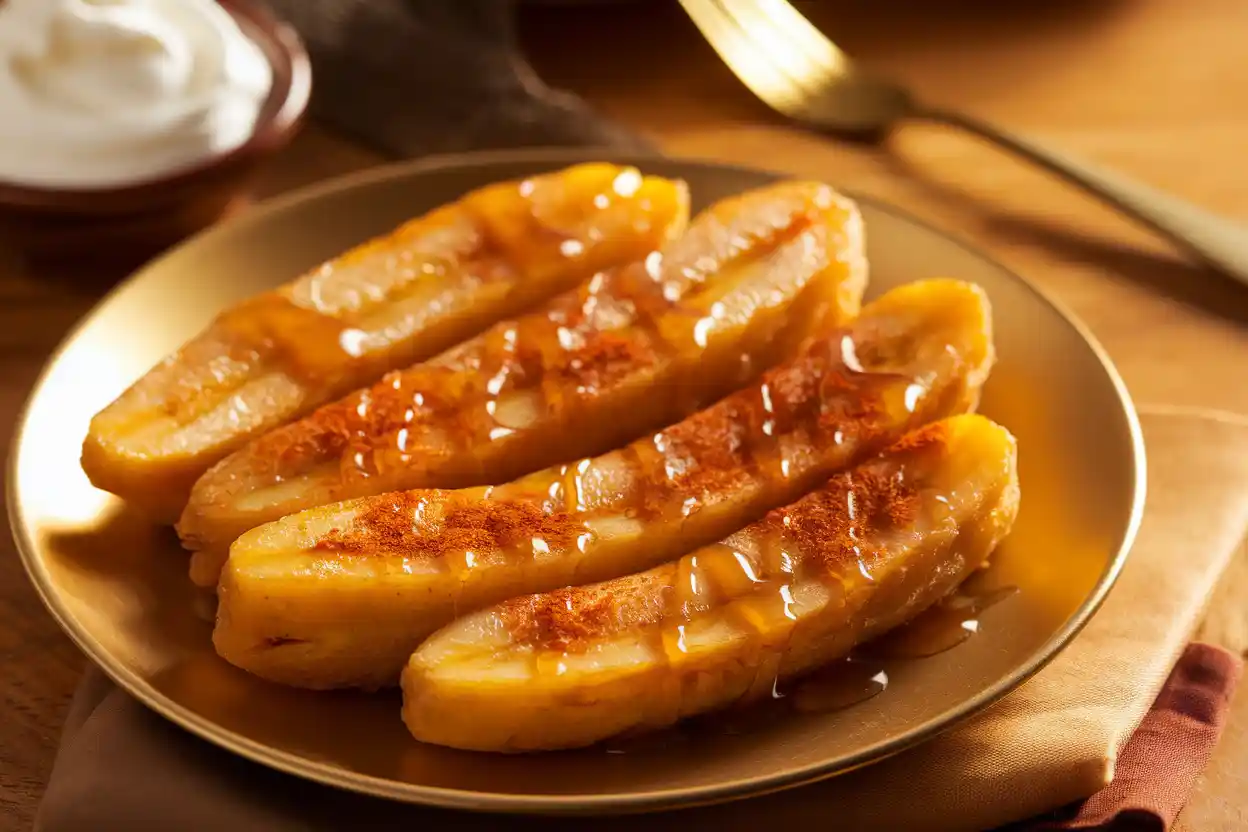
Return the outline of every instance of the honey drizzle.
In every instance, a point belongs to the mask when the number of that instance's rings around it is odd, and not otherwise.
[[[583,513],[585,509],[583,476],[590,463],[589,459],[582,459],[578,463],[561,466],[562,486],[562,494],[564,502],[564,511],[571,513]]]
[[[298,305],[281,293],[271,291],[252,297],[222,312],[216,319],[215,326],[224,333],[235,349],[273,360],[287,375],[310,386],[320,384],[336,386],[368,361],[363,346],[367,333],[357,328],[345,317],[335,317]]]
[[[546,285],[546,273],[566,262],[579,262],[604,239],[601,227],[595,224],[617,202],[636,202],[644,213],[652,210],[644,179],[636,169],[593,164],[578,166],[554,174],[488,186],[410,222],[386,237],[363,244],[307,276],[310,306],[302,306],[275,291],[261,295],[224,312],[217,321],[237,352],[274,359],[291,377],[328,390],[331,398],[380,374],[388,357],[385,350],[370,351],[370,335],[355,324],[369,309],[332,314],[320,308],[315,283],[339,268],[358,268],[369,258],[384,259],[387,270],[400,269],[403,279],[379,286],[369,296],[373,307],[414,297],[427,278],[443,277],[456,268],[474,288],[502,281],[514,285],[510,291],[524,291],[526,281]],[[412,458],[394,447],[418,432],[414,424],[426,420],[415,415],[379,435],[367,418],[368,398],[353,397],[345,407],[329,406],[323,427],[314,424],[274,438],[260,467],[282,470],[283,460],[310,449],[339,456],[343,480],[371,476],[386,468],[406,466]],[[474,413],[443,413],[451,433],[465,444],[482,436],[497,440],[508,432]],[[404,378],[394,389],[450,399],[463,398],[441,388],[437,380],[447,373]],[[189,409],[196,395],[191,391],[166,405],[175,416]],[[650,233],[648,217],[633,229],[639,236]],[[461,215],[472,230],[470,236],[454,225]],[[460,393],[466,385],[462,378],[451,383]],[[364,405],[353,421],[348,411]],[[591,188],[589,195],[562,196]],[[382,384],[371,392],[388,395]],[[421,405],[406,408],[419,415]]]
[[[688,625],[699,612],[718,606],[727,619],[771,646],[787,638],[796,620],[793,586],[811,579],[839,588],[853,570],[864,572],[863,561],[874,554],[860,545],[879,530],[911,520],[916,492],[905,481],[903,464],[896,459],[884,459],[833,477],[826,486],[790,506],[772,511],[762,520],[721,543],[704,547],[677,560],[668,601],[660,622],[660,629]],[[683,631],[680,638],[654,633],[652,641],[661,646],[683,643]],[[575,594],[569,596],[569,604],[575,605]],[[668,656],[666,648],[657,652]]]
[[[845,411],[876,413],[874,406],[860,402],[850,407],[838,402],[846,397],[881,396],[883,391],[912,383],[899,376],[849,370],[839,361],[840,366],[808,365],[802,377],[827,379],[832,372],[853,375],[852,383],[841,379],[809,388],[796,399],[789,390],[784,400],[771,392],[772,378],[782,371],[769,372],[754,388],[748,388],[677,426],[631,444],[622,450],[624,464],[634,472],[629,487],[589,509],[584,476],[593,461],[587,458],[555,468],[543,490],[524,499],[539,501],[544,513],[587,517],[615,514],[646,520],[685,518],[698,510],[702,498],[673,499],[689,491],[689,474],[707,488],[707,476],[751,477],[762,466],[764,478],[795,479],[777,501],[785,502],[788,491],[805,487],[813,476],[835,463],[846,461],[851,450],[872,440],[871,430],[879,430],[871,423],[837,418],[828,423],[827,413]],[[784,440],[806,430],[800,444],[810,446],[809,434],[824,432],[823,445],[837,450],[800,461],[782,472],[776,470]],[[743,554],[734,552],[735,564],[715,566],[718,549],[712,546],[681,566],[718,576],[720,584],[736,569],[751,570]],[[764,573],[792,575],[794,560],[778,534],[770,535],[762,557]],[[768,613],[752,609],[752,605],[785,605],[783,601],[742,603],[734,613],[743,617],[742,624],[752,627]],[[516,344],[514,329],[506,328],[492,336],[498,344]],[[686,608],[700,594],[697,587],[676,597],[679,605]],[[480,563],[497,563],[499,553],[481,553]],[[882,434],[886,439],[907,423],[904,418]],[[710,437],[694,448],[683,436]],[[532,547],[517,547],[516,552],[532,557]],[[593,535],[577,543],[583,554]],[[706,428],[718,419],[728,428]],[[727,449],[721,441],[729,429]],[[497,374],[484,384],[488,388]]]
[[[652,367],[662,367],[676,355],[674,349],[657,336],[656,318],[677,306],[676,302],[664,299],[659,286],[639,263],[605,275],[589,284],[583,301],[572,309],[564,324],[556,330],[558,338],[546,356],[540,389],[548,411],[562,411],[571,401],[597,397],[637,373]],[[616,315],[605,314],[598,308],[606,299]]]
[[[747,693],[731,706],[657,729],[613,738],[599,745],[603,752],[611,755],[649,753],[718,736],[748,735],[762,731],[794,713],[812,715],[850,709],[887,692],[897,667],[955,648],[983,630],[981,626],[969,629],[957,627],[964,635],[934,651],[904,651],[882,654],[874,648],[885,638],[858,647],[848,655],[828,663],[808,673],[782,681],[777,652],[770,663],[761,663]],[[1016,586],[979,591],[967,583],[943,603],[951,607],[948,619],[935,622],[936,632],[946,632],[947,621],[978,620],[965,618],[968,612],[976,615],[1018,593]],[[663,652],[669,663],[686,651],[684,644],[686,624],[660,630],[662,641],[680,646]],[[932,620],[921,616],[892,632],[912,627],[920,631],[934,626]],[[951,610],[962,610],[957,616]]]
[[[379,469],[376,457],[394,453],[400,431],[406,430],[408,438],[419,430],[414,423],[436,420],[454,447],[462,448],[502,440],[525,427],[505,421],[498,408],[505,397],[533,391],[547,414],[564,409],[572,397],[594,396],[623,379],[612,377],[612,365],[591,366],[576,353],[595,349],[618,350],[624,376],[666,362],[672,352],[647,334],[655,331],[652,319],[634,309],[633,316],[618,322],[628,329],[599,330],[593,317],[584,315],[585,306],[592,307],[599,292],[616,287],[612,302],[646,308],[643,297],[657,298],[664,309],[674,305],[662,298],[655,281],[635,279],[636,268],[626,268],[617,274],[619,279],[602,278],[590,281],[575,297],[552,301],[544,317],[499,324],[475,342],[470,342],[438,361],[400,374],[391,389],[428,399],[465,402],[442,410],[419,405],[408,409],[412,416],[401,425],[379,431],[371,425],[367,411],[381,397],[395,398],[382,384],[373,388],[372,402],[364,397],[353,441],[343,459],[345,476],[367,476]],[[569,375],[589,383],[569,384]],[[357,464],[352,454],[362,454],[364,464]]]
[[[857,453],[866,452],[900,436],[915,420],[929,396],[928,388],[912,378],[848,367],[840,353],[829,348],[837,338],[813,343],[793,362],[765,373],[758,383],[737,393],[669,429],[629,445],[624,452],[640,492],[630,509],[641,509],[650,520],[687,516],[698,507],[673,497],[678,493],[700,492],[706,495],[754,480],[758,472],[771,484],[786,483],[780,503],[814,485],[820,475],[849,461]]]
[[[689,349],[684,336],[674,340],[671,332],[689,330],[689,337],[697,345],[696,326],[706,318],[695,311],[706,283],[706,273],[681,272],[674,274],[650,260],[596,276],[577,290],[550,302],[543,317],[530,316],[511,326],[520,331],[510,349],[494,348],[488,336],[475,343],[474,368],[491,380],[502,378],[504,383],[487,388],[485,401],[460,407],[442,419],[453,447],[463,448],[504,439],[523,428],[502,424],[496,414],[503,393],[533,388],[545,414],[564,410],[572,398],[594,397],[641,370],[666,364],[678,351]],[[360,426],[342,457],[343,477],[368,476],[390,465],[375,457],[394,454],[399,431],[416,432],[408,423],[396,429],[379,432]],[[734,268],[740,259],[758,259],[810,229],[813,215],[799,214],[785,225],[753,236],[753,245],[717,264],[719,269]],[[586,350],[595,355],[619,353],[622,376],[595,383],[598,368],[589,369],[577,352]],[[617,316],[604,328],[599,307],[608,297]],[[676,411],[692,409],[703,403],[695,396]],[[436,388],[427,392],[444,399],[455,398]],[[411,460],[399,450],[398,466],[406,465]],[[520,377],[520,384],[509,383],[514,373]],[[383,386],[375,392],[387,396]],[[404,379],[403,387],[415,387]]]
[[[735,705],[739,708],[770,699],[784,701],[784,707],[806,714],[851,707],[882,693],[890,681],[884,659],[916,659],[934,654],[930,651],[878,651],[891,634],[822,669],[782,684],[784,650],[797,622],[793,586],[813,579],[838,590],[856,571],[870,581],[870,542],[880,530],[913,520],[915,492],[906,475],[905,461],[911,454],[944,442],[941,425],[933,425],[908,438],[897,454],[834,477],[826,487],[789,507],[771,512],[764,520],[725,540],[677,560],[660,620],[635,622],[650,653],[671,667],[688,655],[688,630],[701,612],[714,607],[735,629],[749,632],[757,639],[752,651],[755,672]],[[968,584],[933,609],[964,622],[1016,593],[1013,587],[978,592]],[[676,721],[680,716],[652,710],[643,720],[646,727],[660,728]],[[547,672],[565,660],[570,646],[534,665],[537,672]],[[578,589],[565,590],[568,614],[578,616]],[[608,753],[628,753],[628,744],[608,743]],[[979,629],[959,626],[967,635],[940,648],[949,649]],[[740,733],[740,718],[730,718],[726,724],[733,733]],[[597,604],[610,595],[610,588],[595,590]],[[592,639],[599,625],[590,621],[586,637]],[[550,649],[551,645],[532,643],[537,654]],[[922,615],[912,627],[931,627]],[[606,628],[617,627],[615,614],[607,618]],[[723,711],[700,720],[723,718]]]
[[[535,205],[527,198],[525,181],[490,186],[468,194],[456,204],[442,206],[396,229],[390,236],[371,240],[326,263],[301,280],[309,283],[310,307],[297,303],[280,290],[265,292],[242,301],[218,315],[215,323],[236,348],[275,361],[283,372],[310,387],[327,386],[334,390],[357,383],[377,369],[371,333],[362,327],[361,319],[379,305],[400,303],[415,296],[429,280],[444,280],[453,269],[462,272],[463,283],[474,289],[499,282],[520,283],[521,272],[506,261],[508,257],[532,260],[521,256],[551,249],[563,260],[575,259],[562,254],[562,245],[550,245],[552,233],[559,244],[566,235],[558,235],[538,218]],[[363,289],[371,303],[334,312],[321,309],[315,284],[339,269],[359,269],[363,260],[385,259],[380,273],[389,279],[397,269],[401,277],[373,292]],[[519,220],[528,233],[511,235],[512,240],[539,240],[537,244],[507,246],[498,239],[496,214],[505,214],[513,222]],[[472,233],[465,235],[448,232],[457,211],[470,218]]]

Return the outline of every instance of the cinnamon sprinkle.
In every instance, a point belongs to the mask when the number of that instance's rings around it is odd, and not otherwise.
[[[909,524],[915,519],[918,507],[917,491],[906,480],[903,471],[886,472],[874,467],[865,467],[858,470],[854,477],[857,519],[863,524],[864,530],[900,529]]]
[[[749,400],[757,391],[749,390],[737,394],[666,429],[662,435],[670,445],[667,456],[679,458],[684,464],[658,481],[651,501],[665,497],[669,486],[693,495],[732,489],[746,480],[753,465],[751,447],[754,436],[761,436],[761,406]]]
[[[506,602],[501,609],[502,616],[517,642],[528,644],[539,650],[574,652],[585,647],[593,639],[599,637],[611,628],[617,618],[616,599],[610,590],[600,591],[590,587],[571,587]]]
[[[892,444],[884,453],[889,455],[915,452],[945,444],[949,439],[947,425],[936,421],[908,433]]]
[[[463,393],[453,383],[462,381],[453,371],[439,367],[422,366],[418,369],[390,373],[373,386],[322,407],[303,419],[264,435],[253,444],[249,456],[262,470],[280,474],[307,468],[309,464],[337,457],[347,460],[357,451],[369,454],[374,450],[391,450],[398,431],[425,422],[435,421]],[[354,466],[344,463],[344,472],[350,472]],[[415,399],[419,391],[422,403],[418,406]],[[417,437],[413,436],[411,443],[416,445]]]
[[[550,368],[552,375],[568,380],[584,391],[595,393],[603,390],[618,382],[637,369],[652,365],[655,360],[655,353],[651,345],[635,333],[629,334],[617,331],[592,331],[584,334],[584,343],[565,351],[565,362],[562,366]]]
[[[907,481],[905,469],[889,460],[882,459],[833,477],[826,485],[791,506],[770,512],[762,522],[768,529],[793,543],[808,565],[820,564],[824,571],[837,574],[853,569],[862,561],[869,561],[878,555],[879,533],[884,530],[903,528],[914,520],[919,504],[918,491]]]
[[[849,372],[839,354],[840,333],[810,342],[794,360],[767,373],[764,378],[770,390],[775,420],[780,431],[787,431],[795,424],[817,414],[811,425],[827,432],[855,428],[872,429],[887,415],[876,385],[878,374]]]
[[[762,379],[769,385],[774,410],[795,417],[808,410],[818,402],[822,376],[829,371],[826,346],[828,342],[820,341],[813,347],[803,351],[795,360],[767,372]]]
[[[821,381],[821,410],[818,422],[820,428],[826,432],[854,430],[863,436],[869,436],[890,426],[889,414],[880,390],[887,377],[873,374],[855,378],[839,372],[828,372]]]
[[[311,462],[340,455],[348,444],[348,437],[339,431],[327,431],[307,420],[301,420],[266,433],[255,441],[248,451],[249,463],[260,475],[285,474],[306,468]]]
[[[794,360],[766,372],[758,385],[741,391],[663,431],[660,435],[670,446],[665,454],[656,455],[649,450],[650,439],[633,445],[647,473],[668,462],[666,476],[649,476],[641,508],[651,514],[660,512],[671,502],[673,488],[692,495],[728,491],[740,485],[760,463],[755,454],[772,454],[778,443],[774,438],[808,427],[812,436],[851,435],[866,443],[896,427],[887,410],[879,387],[892,382],[891,376],[847,373],[833,348],[838,339],[832,338],[809,343]],[[764,407],[763,388],[771,408]],[[763,430],[770,421],[770,433]]]
[[[522,501],[482,501],[450,509],[440,517],[430,508],[455,499],[451,491],[418,490],[392,494],[370,500],[367,508],[346,530],[334,529],[314,545],[313,550],[366,555],[381,554],[435,559],[449,553],[471,551],[479,553],[503,551],[540,537],[552,547],[570,542],[585,528],[564,512],[545,513],[539,504]]]
[[[653,509],[670,499],[670,488],[703,493],[731,490],[749,478],[758,464],[755,455],[756,448],[777,444],[771,437],[791,432],[801,422],[809,420],[823,402],[828,359],[826,341],[808,346],[792,360],[763,374],[760,383],[737,393],[665,430],[662,435],[672,446],[668,454],[679,457],[685,464],[664,480],[648,484],[647,507]],[[762,392],[765,387],[770,409],[764,405]],[[763,431],[766,422],[771,422],[771,435]]]
[[[315,459],[342,458],[344,478],[349,478],[358,468],[352,460],[356,453],[391,452],[398,432],[423,422],[440,428],[453,427],[450,412],[458,410],[466,400],[475,398],[480,380],[506,370],[506,381],[500,392],[539,383],[545,375],[565,387],[576,386],[590,393],[609,388],[638,368],[655,364],[656,354],[648,340],[634,331],[577,331],[582,341],[570,349],[543,348],[543,341],[554,343],[556,329],[582,314],[574,294],[554,298],[542,312],[496,325],[486,335],[465,343],[438,361],[391,373],[367,389],[320,408],[298,422],[267,435],[253,447],[252,459],[266,470],[283,472]],[[514,347],[505,350],[494,336],[509,328],[519,331]],[[420,447],[420,454],[434,453],[437,449]],[[420,438],[414,435],[406,441],[417,445]]]

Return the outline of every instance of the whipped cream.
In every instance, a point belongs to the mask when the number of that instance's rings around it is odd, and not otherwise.
[[[261,50],[215,0],[0,0],[0,182],[35,186],[90,189],[131,184],[161,176],[236,147],[249,138],[272,84],[272,68]]]

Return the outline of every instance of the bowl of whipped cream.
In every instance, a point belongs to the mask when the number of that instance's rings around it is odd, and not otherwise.
[[[6,0],[0,4],[0,231],[21,250],[36,253],[72,253],[77,246],[89,246],[96,255],[114,251],[157,250],[219,218],[239,199],[259,164],[291,140],[302,120],[311,91],[311,68],[299,35],[252,0]]]

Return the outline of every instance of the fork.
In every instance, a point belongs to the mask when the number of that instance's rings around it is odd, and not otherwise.
[[[1248,285],[1248,230],[1163,192],[965,114],[921,104],[901,85],[861,72],[846,54],[785,0],[680,0],[683,8],[733,73],[768,106],[798,123],[858,139],[880,140],[903,118],[915,118],[960,127],[1026,158],[1091,194],[1164,237],[1218,271]]]

